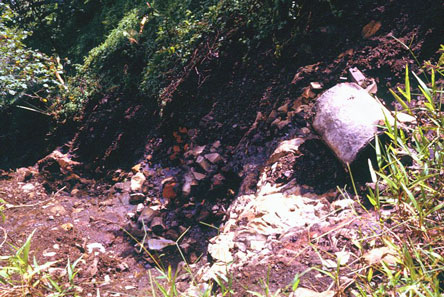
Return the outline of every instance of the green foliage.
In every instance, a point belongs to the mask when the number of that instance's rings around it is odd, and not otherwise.
[[[10,2],[12,7],[20,16],[20,20],[21,26],[35,33],[27,39],[27,43],[48,53],[54,52],[63,57],[68,57],[76,63],[81,62],[88,51],[102,42],[111,29],[116,27],[119,22],[126,12],[133,8],[136,3],[143,3],[143,1],[121,0],[81,0],[77,1],[65,0],[54,1],[36,0],[16,0]]]
[[[30,33],[18,28],[16,22],[17,17],[9,7],[3,3],[0,3],[0,13],[1,17],[0,22],[0,108],[25,103],[34,106],[49,106],[51,103],[48,98],[53,93],[58,90],[60,83],[56,77],[56,72],[61,72],[58,68],[57,64],[53,59],[38,51],[25,47],[24,40]]]
[[[381,219],[381,226],[390,236],[383,236],[384,245],[396,253],[397,266],[383,264],[375,268],[384,280],[375,283],[372,279],[374,273],[361,277],[362,285],[359,296],[387,296],[388,292],[393,295],[408,296],[442,296],[442,276],[444,272],[444,258],[439,252],[444,242],[442,217],[444,208],[442,193],[444,193],[444,138],[442,133],[444,128],[443,103],[443,85],[439,86],[437,76],[442,75],[442,57],[436,66],[426,62],[425,70],[429,72],[427,84],[413,72],[419,92],[415,92],[410,83],[410,72],[406,66],[405,89],[397,89],[400,94],[390,91],[403,108],[401,111],[416,116],[416,123],[408,127],[398,123],[392,124],[386,120],[385,129],[390,142],[383,147],[377,140],[376,147],[378,166],[375,170],[370,166],[372,177],[375,187],[369,190],[368,199],[373,204]],[[402,227],[406,237],[401,238],[385,223],[389,220]],[[390,204],[395,211],[389,218],[383,215],[383,211]],[[395,113],[395,119],[399,114]]]
[[[30,258],[31,248],[31,242],[36,230],[34,230],[28,237],[21,247],[10,246],[16,251],[11,255],[0,256],[0,288],[3,294],[7,296],[52,296],[57,297],[68,296],[79,296],[76,292],[77,285],[75,283],[75,278],[78,272],[76,269],[77,264],[81,261],[81,257],[72,263],[68,259],[65,269],[67,276],[67,280],[50,276],[47,272],[49,268],[54,266],[57,262],[47,262],[39,265],[34,257],[32,262]]]

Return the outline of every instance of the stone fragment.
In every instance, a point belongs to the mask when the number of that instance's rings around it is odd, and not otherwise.
[[[143,210],[144,209],[144,205],[143,203],[139,203],[138,205],[137,203],[136,209],[136,213],[140,214]]]
[[[284,121],[280,121],[277,125],[278,130],[282,130],[282,129],[290,124],[290,120],[282,120]]]
[[[369,38],[378,32],[381,27],[381,22],[373,20],[371,20],[368,24],[363,27],[361,34],[364,39],[368,39]]]
[[[161,239],[148,239],[147,242],[148,248],[151,250],[161,250],[166,247],[173,245],[175,245],[175,241],[170,240],[163,238],[159,238]]]
[[[140,162],[139,164],[134,165],[131,169],[134,174],[138,173],[139,171],[140,173],[141,166]]]
[[[208,153],[210,154],[205,154],[205,158],[212,163],[215,164],[216,164],[223,160],[222,159],[221,155],[217,153]]]
[[[302,288],[297,288],[295,291],[290,294],[290,297],[331,297],[335,296],[335,292],[331,290],[326,291],[322,292],[317,292],[310,289],[303,288],[301,287]]]
[[[31,183],[28,183],[22,186],[22,188],[23,192],[25,193],[29,193],[35,190],[35,186]]]
[[[272,154],[267,162],[268,165],[272,164],[276,162],[282,157],[288,154],[298,154],[299,152],[299,147],[304,143],[305,139],[303,138],[293,138],[293,139],[282,141],[275,150]]]
[[[288,111],[288,107],[289,107],[288,103],[287,103],[283,105],[278,108],[278,111],[282,113],[287,113]]]
[[[134,175],[131,179],[131,191],[136,192],[140,192],[142,189],[143,183],[145,182],[146,178],[143,173],[139,172],[138,173]]]
[[[220,234],[222,235],[217,238],[217,240],[214,239],[210,240],[210,243],[208,247],[208,251],[214,259],[225,263],[229,263],[233,261],[233,257],[230,251],[234,246],[234,240],[233,240],[235,235],[232,233],[230,234]]]
[[[131,188],[131,183],[129,182],[121,182],[114,184],[114,188],[116,192],[130,192]]]
[[[192,169],[192,173],[195,179],[198,181],[205,179],[207,177],[206,175],[193,170]]]
[[[44,252],[43,255],[45,257],[52,257],[56,255],[58,253],[54,252]]]
[[[139,203],[143,203],[145,199],[145,195],[142,193],[132,193],[134,194],[130,194],[129,203],[134,205]]]
[[[151,224],[150,227],[153,232],[157,234],[159,234],[165,230],[166,229],[163,221],[162,217],[158,216],[160,217],[155,217],[151,220]]]
[[[196,163],[200,165],[199,166],[207,172],[209,172],[211,170],[211,166],[206,159],[202,156],[198,156],[196,160]]]
[[[195,157],[199,155],[205,150],[206,146],[205,145],[203,146],[196,146],[190,149],[185,155],[187,157],[191,155],[195,156]]]
[[[214,187],[223,185],[225,178],[222,174],[219,173],[215,175],[212,178],[212,184]]]
[[[177,182],[173,179],[172,179],[167,182],[163,184],[162,194],[163,198],[168,199],[166,200],[171,200],[177,197]]]
[[[366,79],[362,72],[357,68],[355,67],[351,68],[350,67],[349,71],[351,79],[360,86],[362,86],[365,82]]]
[[[363,256],[366,262],[370,265],[379,264],[382,262],[384,262],[389,265],[395,265],[397,261],[396,255],[397,255],[396,251],[388,247],[379,247],[381,248],[376,248],[368,252]]]
[[[61,205],[59,204],[57,204],[49,208],[49,212],[53,215],[58,217],[59,216],[65,216],[67,213],[66,209]]]
[[[277,111],[273,110],[272,110],[268,116],[267,121],[267,123],[271,123],[275,120],[278,115]]]
[[[187,173],[184,177],[184,183],[182,187],[182,194],[184,197],[188,197],[190,195],[192,186],[195,185],[197,185],[197,183],[194,178],[192,173]]]
[[[141,213],[138,219],[139,226],[140,225],[142,225],[142,221],[146,227],[148,225],[154,217],[160,216],[160,214],[158,211],[154,210],[150,207],[145,207]]]
[[[336,200],[331,203],[332,207],[336,210],[341,210],[345,209],[350,208],[352,207],[355,201],[353,199],[347,198],[346,199]]]
[[[164,236],[168,239],[174,240],[174,241],[178,239],[179,235],[177,231],[173,229],[169,229],[165,232]]]
[[[105,253],[106,251],[104,246],[100,243],[94,242],[96,243],[91,243],[87,244],[87,250],[90,255],[94,250],[98,250],[101,253]]]
[[[321,90],[323,87],[321,83],[317,82],[312,82],[311,81],[310,86],[313,90]]]
[[[71,223],[66,223],[64,224],[63,224],[60,226],[63,230],[68,231],[72,230],[73,228],[73,224]]]

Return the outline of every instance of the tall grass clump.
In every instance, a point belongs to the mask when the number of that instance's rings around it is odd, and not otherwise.
[[[423,78],[406,68],[405,89],[390,90],[401,109],[395,112],[395,118],[401,117],[400,112],[413,116],[415,120],[412,124],[402,124],[397,121],[393,125],[386,120],[384,126],[389,142],[383,146],[377,139],[376,146],[377,168],[370,168],[374,186],[370,189],[367,197],[376,210],[382,230],[378,236],[381,244],[391,256],[393,260],[369,266],[358,282],[358,296],[443,296],[444,292],[444,143],[443,83],[444,53],[437,64],[425,63]],[[443,45],[440,51],[444,51]]]

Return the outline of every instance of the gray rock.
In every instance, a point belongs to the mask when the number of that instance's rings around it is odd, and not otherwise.
[[[138,219],[139,226],[140,225],[142,225],[142,221],[146,226],[149,225],[153,218],[160,216],[160,212],[152,209],[151,207],[145,207],[141,213]]]
[[[374,138],[375,134],[381,133],[378,129],[378,125],[386,117],[391,124],[393,122],[393,118],[388,110],[380,103],[356,83],[340,83],[325,92],[317,99],[316,108],[316,114],[313,123],[314,129],[320,134],[322,138],[344,164],[351,163],[355,160],[357,156]]]
[[[216,164],[222,161],[222,158],[220,154],[216,153],[208,153],[210,154],[205,154],[205,158],[209,161],[214,164]]]
[[[155,234],[160,235],[166,228],[163,221],[162,217],[154,217],[151,221],[150,227],[151,229]]]
[[[131,191],[136,192],[140,192],[142,189],[143,183],[145,182],[146,178],[142,172],[138,172],[138,173],[134,175],[131,179]]]

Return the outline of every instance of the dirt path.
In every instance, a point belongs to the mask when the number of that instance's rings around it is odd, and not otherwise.
[[[100,296],[136,296],[143,294],[148,282],[147,267],[142,255],[135,254],[135,249],[128,237],[123,230],[127,221],[128,201],[123,201],[121,196],[115,195],[109,191],[109,186],[103,185],[89,184],[88,191],[77,192],[75,196],[62,190],[52,194],[48,194],[36,177],[29,178],[32,174],[32,170],[21,168],[18,172],[9,174],[0,180],[0,195],[7,202],[4,214],[6,218],[2,225],[2,241],[6,241],[1,247],[0,251],[2,255],[8,255],[12,253],[9,243],[18,247],[22,246],[27,237],[35,230],[31,245],[31,258],[36,257],[38,263],[42,264],[51,261],[59,261],[51,268],[65,268],[68,258],[72,262],[82,257],[78,265],[79,273],[75,281],[82,284],[80,296],[96,296],[100,291]],[[53,276],[57,277],[58,269],[52,269]],[[115,295],[119,293],[124,295]]]

